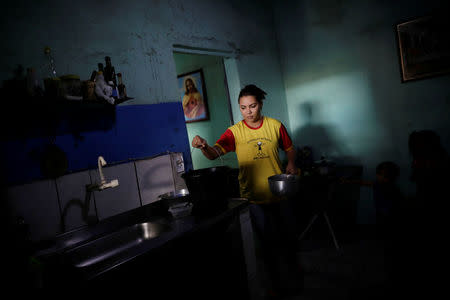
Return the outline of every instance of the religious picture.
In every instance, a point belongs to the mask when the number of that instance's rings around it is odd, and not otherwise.
[[[203,73],[201,69],[184,74],[178,75],[178,85],[184,113],[186,123],[209,120],[209,116],[207,102],[206,89],[205,87]]]

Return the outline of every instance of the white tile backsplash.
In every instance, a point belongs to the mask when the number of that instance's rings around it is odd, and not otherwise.
[[[112,166],[107,166],[103,167],[103,173],[107,182],[117,179],[119,183],[118,187],[109,188],[99,191],[94,191],[94,196],[99,220],[101,220],[124,212],[139,207],[141,204],[138,190],[135,167],[133,162],[126,163]],[[91,179],[93,183],[98,183],[100,182],[98,169],[90,170]]]
[[[35,241],[51,238],[61,233],[86,225],[87,221],[82,214],[86,199],[86,185],[90,184],[99,183],[100,179],[97,168],[65,175],[54,180],[44,180],[22,185],[9,187],[7,191],[7,200],[10,207],[13,221],[19,216],[23,217],[30,230],[30,238]],[[171,153],[166,155],[115,165],[103,167],[103,173],[107,182],[117,179],[120,184],[116,187],[93,192],[91,196],[88,215],[91,220],[101,220],[133,209],[157,201],[159,195],[185,187],[184,180],[180,177],[184,170],[184,165],[182,153]],[[64,223],[60,222],[64,214]]]
[[[90,207],[87,215],[88,219],[97,220],[97,214],[95,208],[94,198],[86,192],[86,185],[91,183],[90,175],[88,170],[66,175],[56,179],[56,184],[58,191],[63,221],[65,226],[65,232],[87,224],[87,219],[83,217],[83,212],[86,205]],[[86,198],[87,195],[90,199]]]
[[[142,205],[144,205],[157,201],[159,195],[175,190],[171,159],[170,153],[169,155],[160,156],[150,159],[137,161],[135,162],[139,187],[142,201]]]
[[[7,198],[13,219],[15,219],[20,216],[24,219],[25,223],[29,225],[29,238],[34,241],[51,238],[60,233],[62,233],[61,228],[61,218],[56,187],[55,180],[43,180],[40,181],[8,188],[7,193]]]

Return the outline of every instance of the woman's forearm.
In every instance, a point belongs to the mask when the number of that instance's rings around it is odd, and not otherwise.
[[[296,153],[295,149],[293,149],[291,150],[286,153],[287,155],[288,163],[294,164],[295,166],[296,158]]]
[[[290,151],[286,152],[288,163],[286,169],[286,173],[289,174],[300,174],[300,170],[296,165],[296,153],[295,149],[291,149]]]
[[[212,147],[208,145],[207,145],[203,148],[201,148],[201,150],[204,156],[209,159],[212,160],[216,159],[219,155],[220,153],[221,155],[221,150],[217,147],[214,146]]]

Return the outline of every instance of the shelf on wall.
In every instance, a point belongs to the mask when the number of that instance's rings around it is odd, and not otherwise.
[[[57,98],[51,99],[43,97],[18,97],[2,100],[2,110],[1,122],[2,140],[11,140],[35,137],[50,136],[69,134],[78,134],[81,132],[111,129],[115,121],[115,107],[119,104],[134,99],[129,97],[119,100],[114,104],[103,101],[68,100],[64,98]]]

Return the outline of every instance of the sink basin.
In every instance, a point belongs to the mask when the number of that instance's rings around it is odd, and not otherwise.
[[[143,223],[139,223],[109,234],[72,249],[68,250],[65,254],[73,265],[80,268],[90,266],[109,258],[119,254],[124,251],[138,245],[147,240],[153,239],[171,230],[171,226],[165,223],[157,222],[145,222]]]

